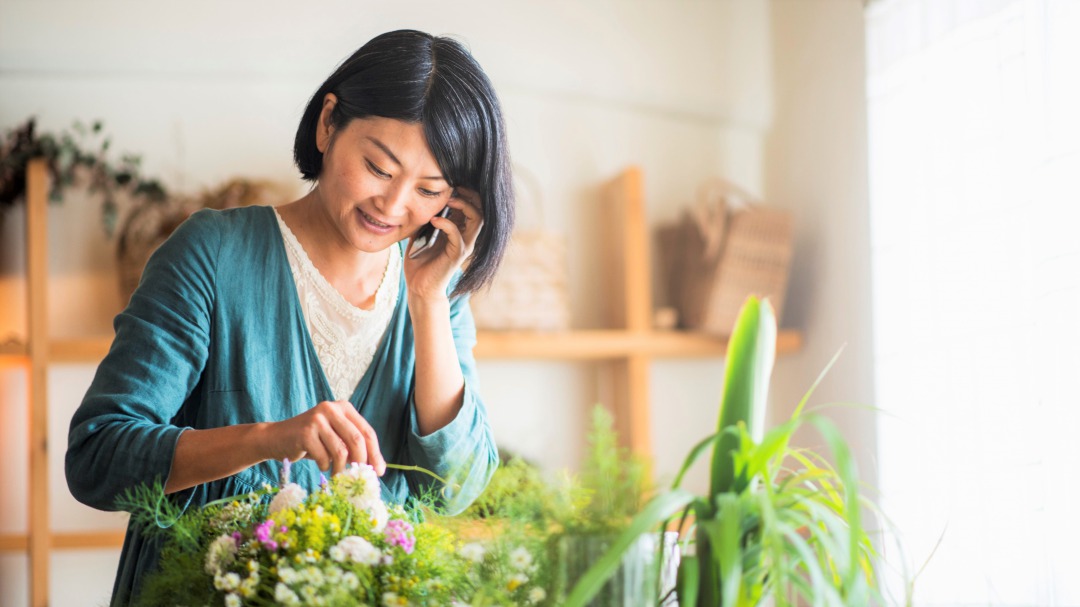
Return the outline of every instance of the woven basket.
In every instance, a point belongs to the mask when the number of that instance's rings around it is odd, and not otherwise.
[[[768,297],[780,319],[786,292],[793,247],[793,227],[790,213],[765,207],[755,198],[731,183],[714,179],[703,188],[697,207],[685,216],[679,228],[678,250],[674,255],[679,259],[674,286],[684,327],[723,336],[729,336],[746,296]]]
[[[568,329],[570,324],[567,253],[565,237],[545,229],[539,187],[529,173],[518,167],[514,168],[515,179],[520,187],[515,188],[520,202],[525,193],[526,208],[531,208],[535,213],[539,227],[515,230],[497,275],[490,288],[474,293],[470,300],[477,328],[489,330],[524,330],[555,331]]]
[[[162,202],[145,199],[140,200],[126,217],[118,233],[117,246],[117,265],[121,300],[126,304],[140,281],[142,272],[151,255],[187,217],[200,208],[222,209],[253,205],[271,205],[280,203],[290,194],[284,185],[266,181],[256,181],[244,179],[233,179],[195,198],[174,198]]]

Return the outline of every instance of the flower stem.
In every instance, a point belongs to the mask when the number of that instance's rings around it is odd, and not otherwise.
[[[424,468],[417,466],[411,466],[387,463],[385,467],[406,471],[414,471],[426,474],[436,479],[445,485],[451,484],[446,480],[433,472]]]

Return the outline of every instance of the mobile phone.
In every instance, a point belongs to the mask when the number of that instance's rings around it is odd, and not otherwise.
[[[413,242],[409,256],[410,259],[416,258],[424,252],[434,246],[441,231],[429,223],[419,230]],[[449,206],[445,206],[436,216],[443,218],[447,218],[451,210]]]

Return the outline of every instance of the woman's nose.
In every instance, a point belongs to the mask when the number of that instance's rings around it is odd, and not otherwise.
[[[379,198],[377,206],[380,211],[389,218],[397,217],[403,214],[406,208],[408,200],[408,190],[403,183],[388,183],[381,197]]]

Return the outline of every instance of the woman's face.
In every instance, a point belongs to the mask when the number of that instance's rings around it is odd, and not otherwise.
[[[421,125],[380,117],[353,119],[344,129],[333,130],[321,121],[317,143],[324,154],[322,172],[318,181],[319,196],[324,209],[344,240],[356,249],[367,252],[378,252],[412,235],[442,209],[450,198],[451,191],[429,149]]]

